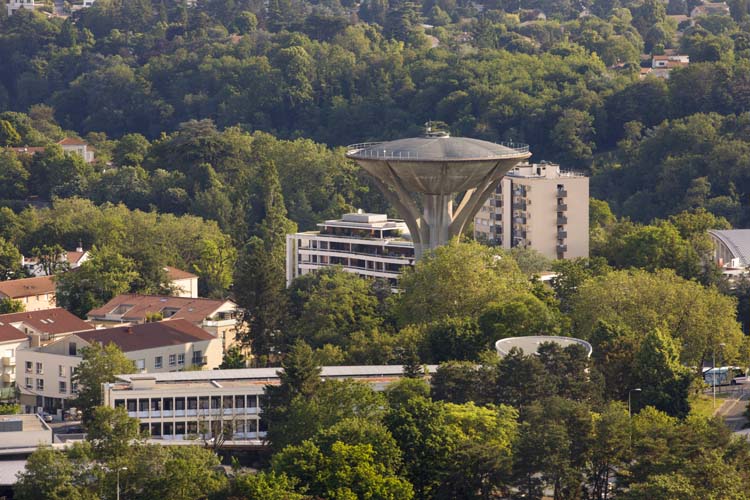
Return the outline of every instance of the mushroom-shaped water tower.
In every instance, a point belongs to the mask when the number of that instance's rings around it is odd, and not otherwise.
[[[424,137],[402,139],[389,142],[356,144],[348,146],[346,156],[355,161],[370,174],[389,202],[397,209],[409,228],[414,245],[416,258],[420,258],[424,252],[445,244],[453,237],[459,235],[497,186],[503,176],[519,162],[531,156],[526,144],[499,144],[470,138],[452,137],[443,132],[430,132],[430,128]]]

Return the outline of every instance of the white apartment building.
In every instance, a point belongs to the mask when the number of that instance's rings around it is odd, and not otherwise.
[[[16,11],[20,9],[34,10],[36,7],[35,0],[8,0],[6,3],[7,15],[10,16]]]
[[[29,343],[27,335],[10,325],[0,321],[0,387],[9,387],[15,382],[16,354],[17,350],[21,348],[28,347]]]
[[[266,437],[266,424],[260,417],[262,401],[266,386],[279,384],[278,368],[257,368],[192,372],[161,373],[142,375],[120,375],[119,382],[103,385],[104,406],[126,408],[130,417],[139,418],[141,429],[150,432],[151,438],[171,440],[209,439],[221,435],[233,441],[259,441]],[[383,390],[388,384],[402,377],[403,369],[400,365],[384,366],[344,366],[322,367],[321,375],[322,379],[355,379],[371,384],[375,390]],[[437,366],[428,366],[428,373],[434,373]]]
[[[32,411],[39,407],[49,411],[65,408],[65,400],[75,397],[78,389],[72,377],[82,358],[81,350],[95,342],[105,345],[113,343],[119,347],[129,359],[133,360],[139,373],[154,373],[176,371],[198,367],[211,370],[216,368],[221,364],[223,357],[220,340],[186,320],[174,320],[78,332],[46,345],[16,350],[18,387],[20,391],[20,402]]]
[[[329,266],[340,265],[346,271],[362,276],[387,279],[394,289],[405,265],[414,265],[414,247],[408,236],[408,228],[402,220],[390,219],[384,214],[360,213],[350,213],[337,220],[328,220],[318,225],[320,230],[287,235],[286,278],[287,286],[298,276]]]
[[[521,247],[532,248],[552,259],[589,257],[589,179],[581,173],[561,171],[559,165],[544,162],[539,164],[520,164],[505,176],[496,190],[485,203],[477,214],[474,221],[475,237],[506,248]]]

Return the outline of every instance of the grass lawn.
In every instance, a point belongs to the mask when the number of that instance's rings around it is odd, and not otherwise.
[[[708,417],[712,417],[714,412],[713,401],[713,397],[709,394],[700,394],[689,401],[691,406],[690,413],[692,415],[696,415]],[[716,408],[718,409],[727,398],[726,395],[721,395],[717,393],[716,400]]]

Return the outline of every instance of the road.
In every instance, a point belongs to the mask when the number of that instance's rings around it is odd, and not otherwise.
[[[730,396],[717,410],[715,415],[723,418],[726,425],[734,432],[742,430],[748,422],[747,418],[744,414],[750,399],[750,393],[742,388],[742,390],[734,391]]]

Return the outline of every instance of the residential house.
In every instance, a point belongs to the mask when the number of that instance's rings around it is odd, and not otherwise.
[[[15,382],[16,354],[19,349],[42,345],[50,342],[72,333],[91,329],[91,325],[78,318],[64,309],[57,308],[30,312],[14,313],[0,315],[0,387],[4,388],[12,386]]]
[[[693,8],[690,13],[690,16],[693,20],[698,17],[714,15],[721,16],[725,16],[729,17],[731,15],[730,8],[726,2],[706,2]]]
[[[73,251],[67,251],[60,255],[59,260],[60,263],[66,262],[69,269],[76,269],[90,258],[90,253],[79,246]],[[22,257],[22,264],[25,270],[34,276],[46,276],[47,272],[37,259]]]
[[[198,276],[189,272],[178,269],[167,265],[164,269],[172,287],[173,287],[173,294],[179,297],[194,298],[198,298]]]
[[[687,67],[689,64],[689,56],[680,54],[665,54],[663,55],[655,55],[652,57],[651,70],[650,74],[659,78],[668,79],[670,73],[673,69]]]
[[[55,294],[56,287],[52,277],[47,276],[36,277],[12,280],[0,281],[0,299],[9,298],[22,302],[26,311],[34,311],[38,310],[51,309],[56,307]]]
[[[66,138],[56,143],[67,153],[76,154],[80,156],[88,163],[92,163],[95,159],[95,148],[81,139],[70,138]],[[43,152],[47,149],[43,146],[23,146],[21,147],[9,147],[8,150],[13,151],[17,154],[23,154],[32,155]],[[35,0],[26,0],[32,4],[32,9]],[[8,9],[12,4],[9,4]]]
[[[235,343],[238,332],[238,305],[231,301],[201,298],[130,294],[125,294],[115,297],[103,306],[88,312],[88,319],[91,323],[102,326],[110,326],[124,323],[139,324],[154,320],[167,320],[184,319],[202,328],[220,340],[225,351]]]
[[[166,321],[131,325],[123,325],[111,328],[90,330],[74,333],[47,345],[18,350],[16,354],[18,383],[21,404],[31,408],[42,407],[47,411],[64,409],[66,400],[76,396],[77,386],[72,378],[82,358],[82,348],[97,343],[102,345],[115,344],[134,362],[138,373],[146,372],[155,373],[198,368],[215,369],[221,364],[223,356],[220,341],[201,328],[184,319]]]

